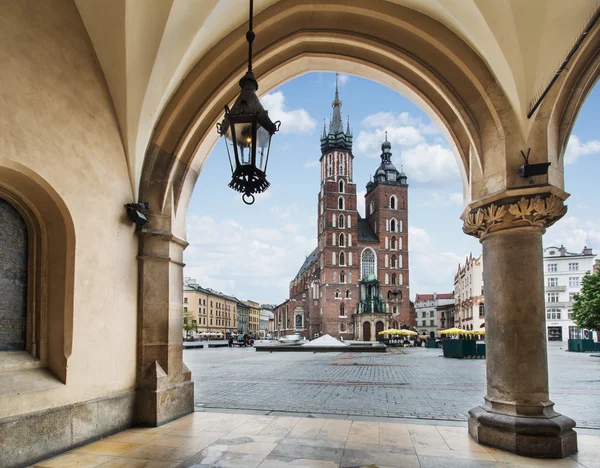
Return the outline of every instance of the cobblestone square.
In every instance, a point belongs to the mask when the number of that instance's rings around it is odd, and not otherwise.
[[[184,352],[184,360],[193,373],[196,409],[210,408],[351,416],[384,417],[456,421],[467,421],[467,411],[482,402],[485,391],[485,360],[467,359],[444,359],[439,349],[412,348],[394,349],[385,354],[347,353],[269,353],[257,352],[252,348],[190,349]],[[586,353],[567,353],[562,343],[549,343],[550,394],[557,411],[575,419],[579,428],[600,429],[600,358],[595,358]]]

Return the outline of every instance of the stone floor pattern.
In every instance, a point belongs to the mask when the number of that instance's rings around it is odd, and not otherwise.
[[[158,428],[130,429],[33,466],[41,468],[207,468],[211,467],[276,468],[294,467],[319,468],[358,467],[378,468],[391,467],[451,468],[492,467],[555,467],[600,468],[600,435],[579,435],[579,453],[570,458],[559,460],[542,460],[520,457],[475,444],[469,437],[465,427],[443,426],[366,421],[225,413],[198,412]]]

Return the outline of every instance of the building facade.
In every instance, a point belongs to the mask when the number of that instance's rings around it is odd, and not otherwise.
[[[204,288],[197,284],[196,280],[189,278],[184,278],[183,295],[184,327],[196,324],[195,330],[185,330],[192,336],[196,336],[201,333],[206,332],[220,333],[224,335],[233,333],[237,331],[237,300],[234,298],[208,288]]]
[[[568,341],[571,331],[578,329],[577,325],[571,320],[573,296],[580,292],[581,280],[586,273],[593,272],[595,255],[590,248],[584,247],[581,253],[568,252],[564,246],[557,247],[551,246],[544,249],[544,274],[547,337],[548,341]]]
[[[249,307],[247,303],[238,299],[236,303],[237,328],[238,333],[244,333],[248,332],[249,328]]]
[[[442,330],[455,327],[455,303],[453,300],[451,303],[440,305],[436,308],[436,312],[438,332]]]
[[[483,282],[483,254],[476,258],[471,254],[467,257],[464,265],[459,265],[454,281],[455,308],[454,319],[454,326],[466,330],[471,330],[485,327],[485,312]]]
[[[248,332],[255,334],[258,334],[260,325],[260,311],[261,307],[259,303],[253,301],[247,300],[246,302],[248,305]]]
[[[260,336],[264,338],[269,331],[269,324],[273,319],[274,315],[273,311],[275,306],[267,304],[262,304],[259,315],[259,332]]]
[[[417,294],[415,301],[416,323],[416,328],[420,335],[427,335],[434,337],[438,330],[438,325],[439,321],[438,316],[438,307],[454,304],[454,297],[453,293],[444,293],[440,294],[435,293],[431,294]]]
[[[324,126],[321,142],[320,173],[321,180],[317,203],[318,246],[307,258],[290,284],[289,299],[278,307],[275,318],[276,324],[284,334],[294,331],[311,338],[324,334],[351,339],[374,341],[378,338],[378,332],[386,328],[406,326],[410,324],[409,303],[408,227],[408,187],[406,174],[397,170],[392,161],[391,143],[386,140],[382,143],[381,164],[377,169],[374,178],[367,183],[365,200],[366,218],[362,218],[357,209],[357,187],[354,176],[352,146],[352,134],[349,123],[344,127],[341,116],[341,103],[336,85],[332,117],[328,129]]]

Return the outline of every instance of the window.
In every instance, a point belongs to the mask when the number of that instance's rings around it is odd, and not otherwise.
[[[393,273],[391,277],[391,283],[392,285],[396,285],[397,283],[397,277],[395,273]]]
[[[348,298],[350,298],[350,291],[348,288],[345,293],[345,297]]]
[[[574,298],[577,293],[569,293],[569,302],[573,302]]]
[[[345,245],[345,237],[344,233],[340,233],[339,238],[339,246],[344,247]]]
[[[332,176],[333,171],[332,160],[332,156],[330,153],[328,156],[328,176]]]
[[[340,272],[340,283],[345,283],[345,278],[346,280],[345,273],[343,272],[344,271]]]
[[[423,311],[422,314],[422,318],[426,318],[426,311]]]
[[[371,201],[369,205],[369,214],[373,214],[375,210],[375,206],[373,201]]]
[[[362,253],[361,258],[361,276],[364,280],[370,275],[374,275],[375,273],[376,263],[374,251],[370,248],[366,248]]]
[[[430,317],[434,317],[434,311],[430,311],[429,317],[430,315]]]
[[[346,327],[344,322],[341,322],[340,325],[340,332],[345,332]]]
[[[485,316],[485,312],[484,303],[481,303],[479,306],[479,316],[481,317]]]
[[[556,292],[549,292],[551,293],[547,293],[547,302],[550,303],[554,303],[559,302],[559,294]]]
[[[338,200],[338,209],[343,210],[344,208],[344,198],[340,196]]]
[[[185,305],[186,304],[188,303],[188,298],[186,297],[185,296],[183,301]]]
[[[556,277],[552,278],[548,278],[547,283],[548,287],[554,287],[558,286],[558,278],[554,278]]]
[[[338,227],[340,228],[344,228],[344,219],[345,219],[343,214],[340,214],[339,217],[338,222],[339,220]]]
[[[390,231],[392,232],[396,232],[397,227],[397,223],[395,219],[392,219],[390,222]]]
[[[339,173],[340,175],[344,175],[344,158],[342,154],[340,154],[339,157]]]
[[[398,311],[397,306],[393,306],[393,314],[397,314]],[[397,323],[394,327],[393,325],[393,328],[397,328]]]
[[[397,207],[397,201],[396,197],[392,195],[390,198],[390,209],[396,209]]]
[[[560,320],[561,318],[561,309],[547,309],[547,319],[550,320]]]
[[[392,250],[396,250],[397,246],[397,240],[395,236],[394,235],[391,239],[391,248]]]
[[[392,292],[390,291],[388,291],[387,296],[388,301],[392,300]]]
[[[296,315],[295,318],[295,328],[298,329],[302,329],[302,327],[303,317],[300,315]]]
[[[392,255],[391,260],[391,268],[397,268],[397,257],[394,255]]]
[[[568,309],[567,312],[567,316],[569,320],[572,320],[572,309]]]
[[[335,298],[337,298],[335,299],[340,298],[340,293],[339,289],[336,289],[335,294]]]
[[[579,264],[577,263],[569,263],[569,271],[579,271]]]
[[[557,264],[548,264],[548,272],[557,272]]]
[[[579,287],[579,277],[569,277],[569,287]]]
[[[344,182],[345,181],[341,180],[339,182],[339,192],[342,193],[344,192]]]
[[[188,312],[188,308],[186,307],[184,307],[184,313],[187,313]]]
[[[435,325],[434,321],[435,322],[434,320],[430,320],[430,326],[434,326]]]
[[[426,320],[423,320],[422,322],[422,326],[426,326]]]
[[[345,254],[342,250],[339,255],[339,265],[342,266],[346,264],[345,259]]]
[[[341,317],[345,316],[345,307],[343,303],[341,304],[340,305],[339,313]]]

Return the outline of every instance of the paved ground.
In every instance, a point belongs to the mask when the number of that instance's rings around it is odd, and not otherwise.
[[[485,391],[485,360],[447,359],[440,357],[440,350],[420,348],[397,349],[385,354],[345,353],[257,353],[253,348],[190,349],[184,352],[184,360],[191,370],[195,384],[195,401],[198,409],[221,408],[236,410],[256,410],[300,414],[382,417],[459,421],[467,421],[467,411],[481,402]],[[560,344],[550,343],[549,354],[551,399],[556,403],[556,410],[575,419],[580,428],[600,429],[600,358],[593,358],[587,353],[566,353]]]

